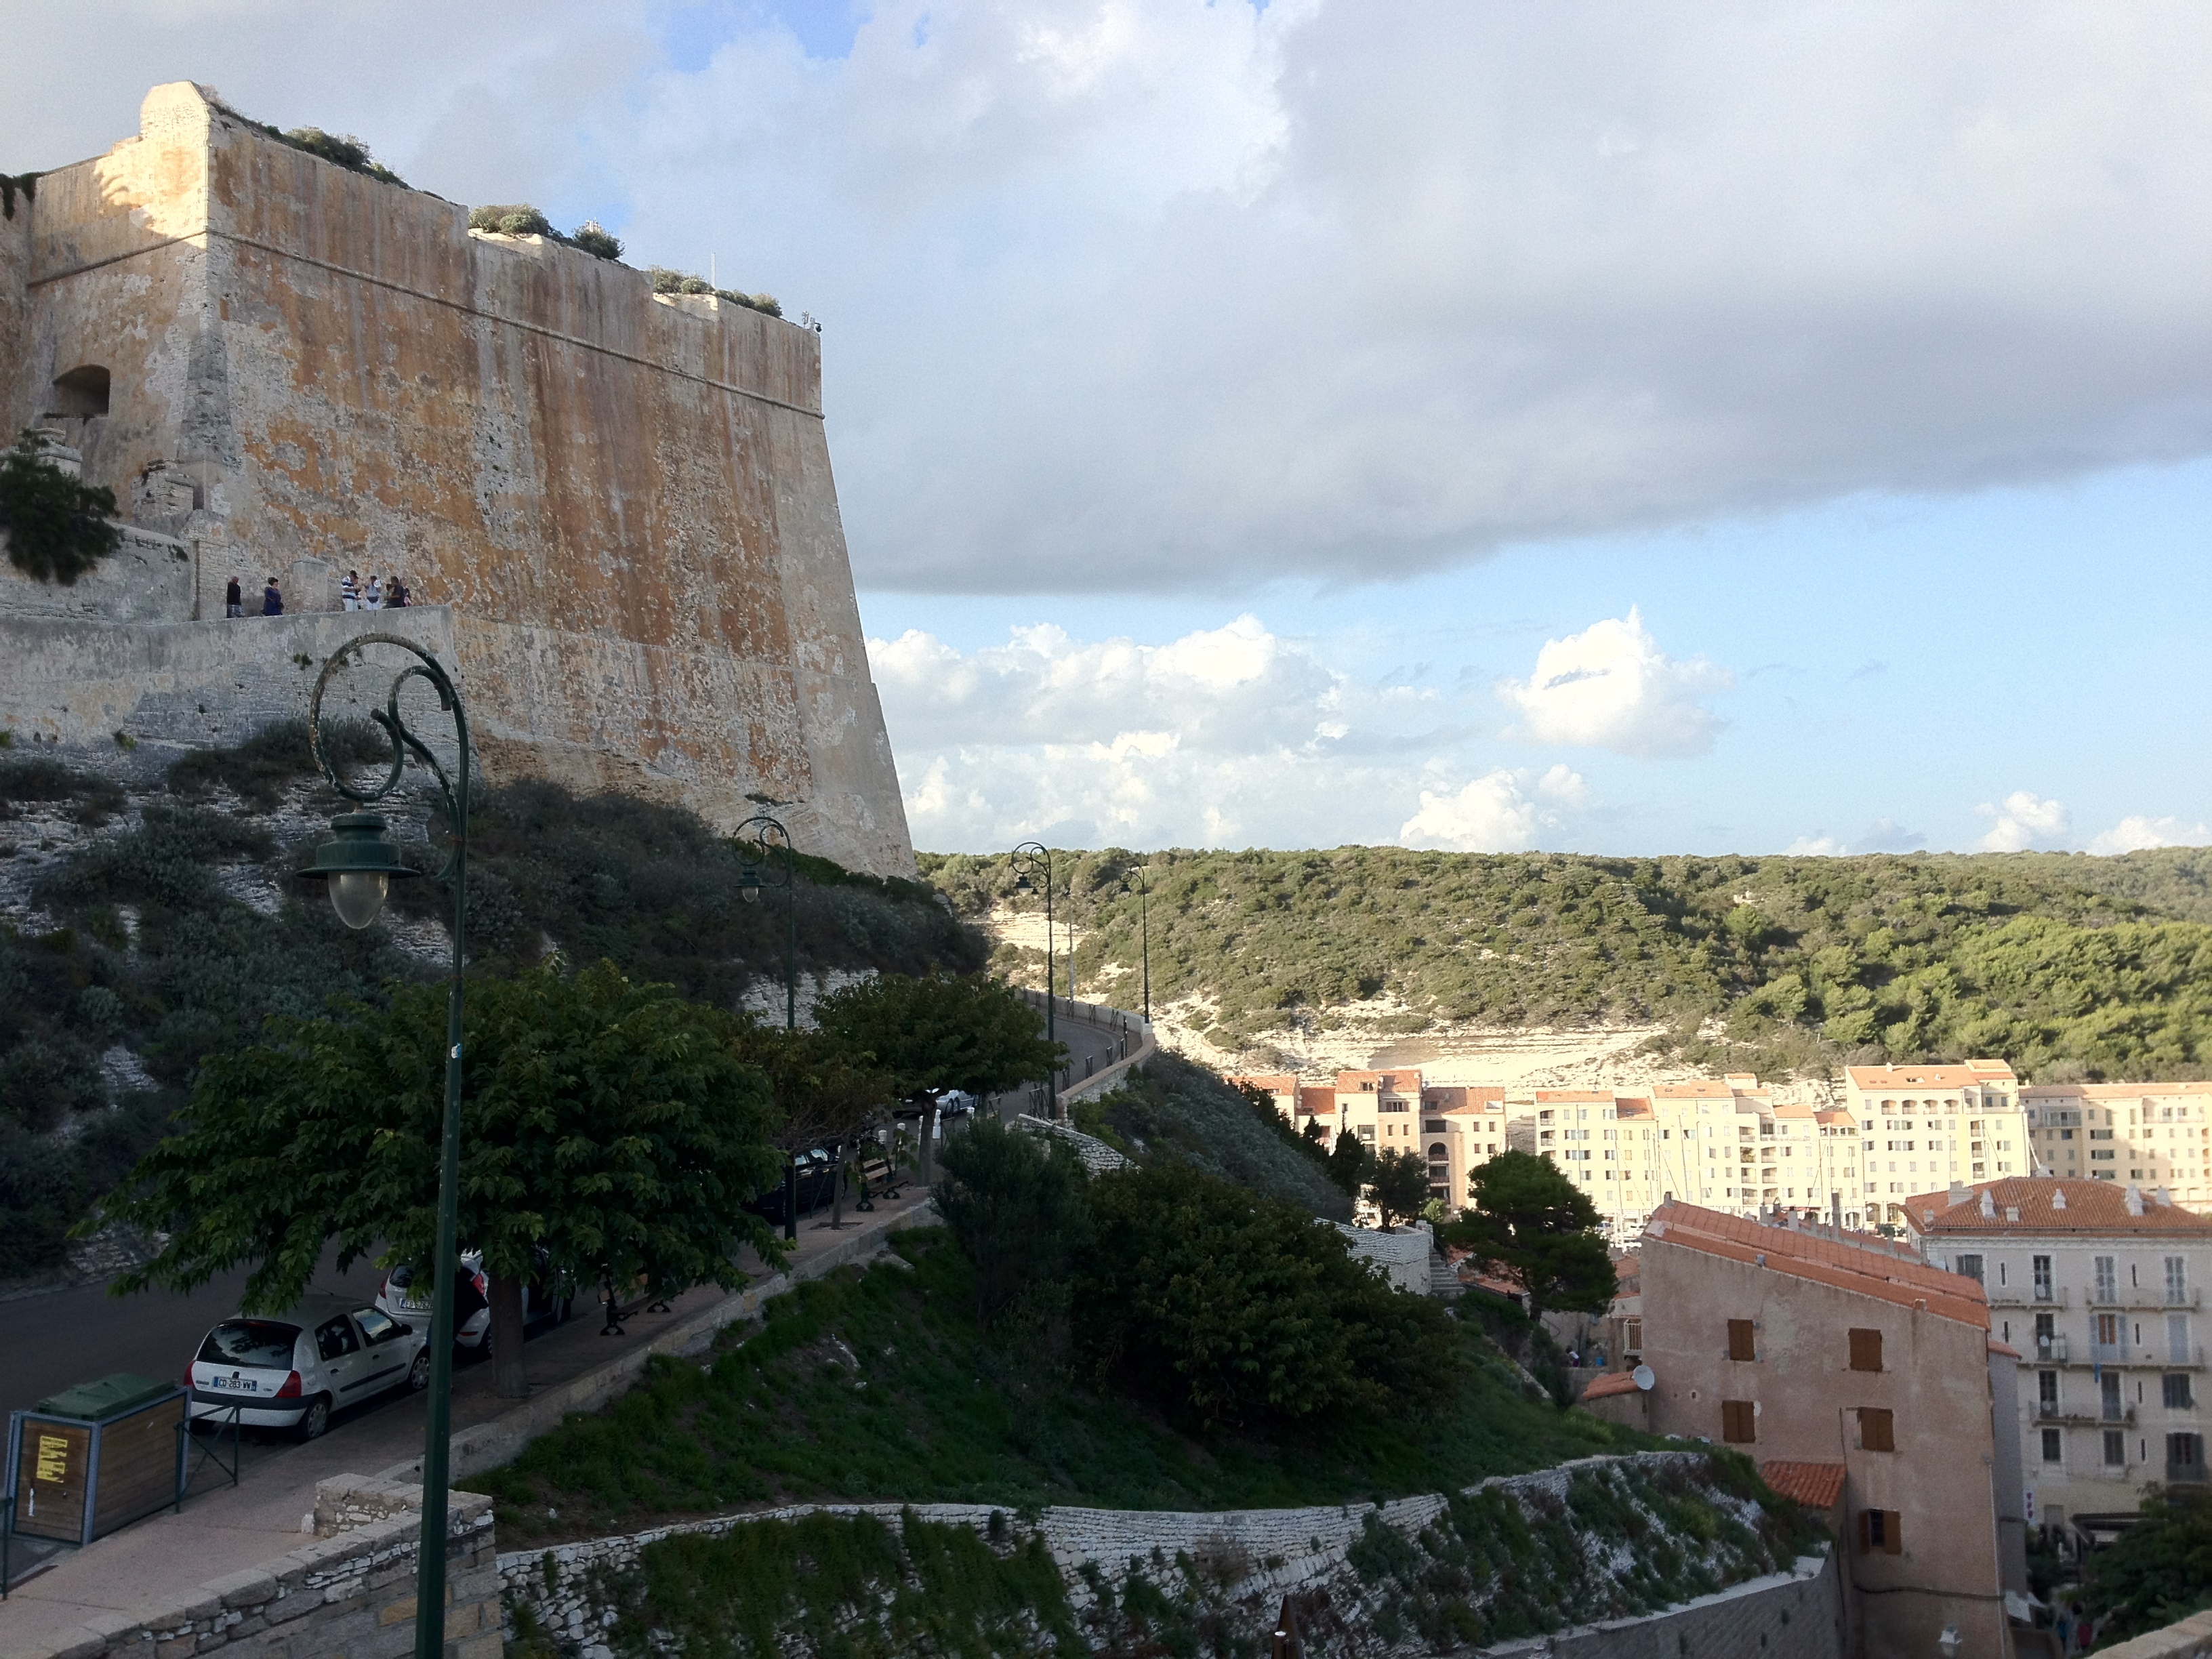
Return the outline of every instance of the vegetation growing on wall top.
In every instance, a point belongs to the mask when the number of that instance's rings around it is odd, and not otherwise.
[[[313,125],[283,130],[246,115],[225,104],[216,103],[216,107],[252,130],[278,143],[384,183],[408,188],[404,179],[374,158],[367,142],[353,135],[334,135]]]
[[[652,266],[647,270],[657,294],[711,295],[723,300],[779,319],[783,315],[779,301],[769,294],[750,294],[717,288],[701,276],[659,266]]]
[[[2173,848],[2108,859],[2054,854],[1912,856],[1613,859],[1561,854],[1461,854],[1353,847],[1323,851],[1160,852],[1148,856],[1153,1002],[1206,999],[1197,1023],[1212,1042],[1264,1055],[1270,1036],[1358,1009],[1378,1031],[1413,1036],[1444,1020],[1503,1025],[1632,1019],[1668,1025],[1655,1046],[1705,1068],[1818,1074],[1841,1064],[2000,1055],[2037,1082],[2114,1077],[2168,1079],[2212,1074],[2212,850]],[[1121,878],[1139,855],[1110,850],[1063,855],[1072,889],[1058,915],[1080,931],[1076,979],[1085,996],[1131,997],[1139,957],[1139,902]],[[1036,908],[1002,856],[922,855],[921,868],[965,915]],[[1038,954],[1002,946],[997,965],[1030,983],[1042,982]]]
[[[112,520],[117,504],[112,489],[88,484],[67,474],[44,456],[47,440],[39,432],[26,428],[15,445],[0,458],[0,532],[6,533],[9,562],[36,580],[70,586],[120,545],[120,530]]]
[[[15,217],[16,195],[20,191],[27,204],[35,198],[37,180],[42,176],[40,172],[33,171],[14,175],[0,173],[0,216],[11,220]]]
[[[619,260],[624,245],[594,220],[587,220],[571,233],[558,232],[543,212],[528,204],[489,204],[471,210],[467,224],[472,229],[511,236],[538,235],[609,261]]]

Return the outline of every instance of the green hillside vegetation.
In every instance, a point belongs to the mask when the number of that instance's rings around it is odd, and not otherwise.
[[[1818,1074],[1844,1062],[2001,1056],[2034,1080],[2203,1076],[2212,1056],[2212,852],[2172,848],[2106,859],[2058,854],[1615,859],[1559,854],[1455,854],[1357,847],[1312,852],[1063,854],[1069,887],[1058,914],[1083,931],[1076,961],[1078,994],[1132,1001],[1139,954],[1138,898],[1125,879],[1133,863],[1149,863],[1152,999],[1204,998],[1211,1040],[1263,1053],[1271,1036],[1346,1005],[1389,999],[1382,1029],[1412,1036],[1445,1019],[1504,1025],[1609,1019],[1665,1023],[1658,1046],[1702,1066]],[[1004,856],[924,855],[922,870],[965,916],[981,919],[995,903],[1033,909]],[[1002,946],[1000,965],[1030,984],[1042,982],[1039,954]]]
[[[131,795],[113,780],[45,757],[0,752],[0,820],[39,811],[97,833],[41,875],[32,896],[60,925],[35,937],[0,923],[0,1279],[47,1270],[63,1261],[65,1229],[157,1139],[207,1056],[248,1047],[270,1015],[313,1018],[336,1000],[381,1007],[389,986],[434,977],[445,969],[442,939],[429,927],[430,957],[403,951],[391,927],[346,930],[316,890],[290,877],[305,849],[283,844],[270,816],[313,770],[301,724],[277,725],[235,748],[184,755],[131,819]],[[473,813],[470,954],[477,971],[506,976],[556,948],[577,962],[611,961],[635,981],[672,984],[686,998],[728,1008],[758,979],[781,986],[786,923],[782,890],[743,902],[740,854],[690,812],[618,796],[576,797],[550,784],[477,790]],[[984,961],[984,944],[923,885],[852,874],[822,859],[798,860],[799,969],[974,969]],[[427,879],[394,884],[392,913],[428,925],[450,915],[450,890]],[[376,741],[366,727],[337,736],[341,752],[363,762]],[[143,1069],[138,1077],[101,1063],[119,1047]],[[416,842],[409,853],[433,868],[441,854]],[[319,788],[318,818],[341,805]],[[262,908],[235,896],[260,885]]]
[[[706,1364],[656,1358],[638,1388],[597,1415],[572,1418],[507,1466],[463,1483],[496,1499],[501,1537],[519,1544],[636,1529],[659,1518],[762,1503],[822,1498],[1199,1510],[1358,1501],[1456,1485],[1645,1443],[1628,1431],[1525,1399],[1517,1380],[1473,1330],[1452,1325],[1453,1387],[1434,1410],[1340,1413],[1322,1423],[1256,1431],[1198,1430],[1088,1375],[1070,1339],[1066,1312],[1033,1306],[979,1333],[971,1267],[942,1229],[896,1235],[896,1261],[811,1283],[768,1304],[764,1324],[728,1334],[729,1345]]]

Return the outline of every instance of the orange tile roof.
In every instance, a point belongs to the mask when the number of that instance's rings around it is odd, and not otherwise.
[[[1778,1103],[1772,1109],[1773,1115],[1778,1118],[1787,1117],[1794,1119],[1815,1117],[1814,1109],[1809,1106],[1784,1103]]]
[[[1504,1111],[1504,1091],[1503,1085],[1425,1085],[1422,1093],[1423,1106],[1447,1112],[1465,1111]]]
[[[2022,1358],[2021,1352],[2008,1344],[1992,1338],[1988,1344],[1988,1352],[2010,1358],[2016,1360]]]
[[[1907,1199],[1907,1224],[1916,1234],[1944,1236],[2064,1233],[2185,1236],[2212,1239],[2212,1218],[2157,1200],[2154,1192],[2142,1192],[2142,1215],[2130,1215],[2126,1208],[2127,1188],[2116,1182],[2058,1177],[2014,1177],[1973,1185],[1961,1201],[1954,1205],[1948,1190]],[[1988,1190],[1995,1215],[1982,1215],[1979,1194]],[[2054,1202],[2063,1194],[2063,1208]],[[2019,1221],[2007,1218],[2015,1210]]]
[[[1540,1090],[1534,1092],[1538,1103],[1611,1103],[1616,1097],[1611,1091],[1556,1090]]]
[[[1419,1092],[1421,1086],[1421,1073],[1417,1070],[1396,1069],[1393,1070],[1340,1070],[1336,1073],[1335,1086],[1339,1092]],[[1368,1089],[1367,1085],[1376,1085],[1374,1090]]]
[[[1686,1084],[1655,1085],[1651,1093],[1655,1099],[1732,1099],[1735,1091],[1723,1083],[1706,1080]]]
[[[1884,1066],[1845,1067],[1850,1082],[1864,1090],[1900,1089],[1909,1087],[1960,1088],[1987,1082],[2009,1083],[2015,1079],[2008,1065],[1996,1060],[1971,1060],[1964,1065]]]
[[[1302,1085],[1298,1091],[1297,1111],[1309,1115],[1333,1113],[1336,1110],[1334,1089],[1324,1086]]]
[[[1579,1397],[1583,1401],[1597,1399],[1636,1393],[1639,1391],[1632,1372],[1607,1372],[1595,1379],[1586,1387]]]
[[[1776,1460],[1759,1465],[1760,1474],[1777,1494],[1817,1512],[1832,1509],[1840,1501],[1846,1474],[1844,1464]]]
[[[2022,1097],[2076,1097],[2100,1100],[2119,1100],[2212,1094],[2212,1081],[2196,1080],[2160,1083],[2119,1083],[2026,1085],[2021,1091]]]
[[[1616,1099],[1616,1116],[1623,1121],[1652,1117],[1654,1114],[1650,1102],[1647,1099],[1623,1097]]]
[[[1989,1322],[1986,1293],[1974,1281],[1893,1254],[1876,1238],[1862,1244],[1831,1236],[1766,1224],[1675,1201],[1660,1206],[1646,1224],[1645,1239],[1763,1266],[1765,1269],[1876,1298],[1987,1330]]]
[[[1298,1088],[1298,1080],[1293,1074],[1279,1073],[1276,1074],[1247,1074],[1226,1075],[1224,1079],[1233,1087],[1248,1085],[1268,1093],[1280,1095],[1295,1093]]]

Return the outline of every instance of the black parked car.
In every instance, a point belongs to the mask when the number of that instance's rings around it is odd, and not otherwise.
[[[744,1204],[748,1211],[779,1225],[787,1219],[785,1208],[787,1190],[795,1188],[798,1214],[805,1215],[831,1204],[838,1176],[838,1165],[830,1151],[816,1147],[795,1158],[795,1178],[790,1182],[781,1182]]]

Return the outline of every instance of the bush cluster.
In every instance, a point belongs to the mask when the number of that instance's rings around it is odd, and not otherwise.
[[[0,532],[5,532],[10,563],[36,580],[71,586],[120,545],[120,530],[112,520],[118,507],[112,489],[70,477],[44,457],[45,437],[27,428],[14,446],[0,456]]]
[[[647,274],[657,294],[712,295],[726,301],[779,319],[783,315],[779,301],[768,293],[750,294],[717,288],[702,276],[656,265],[648,267]]]
[[[594,220],[587,220],[571,233],[560,233],[541,210],[527,204],[482,205],[471,210],[468,221],[470,228],[513,236],[538,235],[610,261],[619,260],[624,245]]]
[[[224,112],[249,128],[283,144],[380,181],[405,188],[405,181],[374,158],[367,142],[352,135],[334,135],[313,125],[284,130],[246,116],[228,106],[217,105]]]
[[[1365,1003],[1376,1030],[1413,1033],[1443,1019],[1504,1024],[1624,1019],[1668,1024],[1657,1047],[1706,1068],[1817,1073],[1844,1064],[2001,1054],[2033,1079],[2204,1076],[2212,1058],[2212,852],[2171,848],[2106,859],[2061,854],[1618,859],[1547,854],[1489,855],[1346,848],[1319,852],[1164,852],[1149,856],[1151,958],[1156,1001],[1202,996],[1218,1011],[1200,1026],[1224,1047],[1264,1046],[1270,1036]],[[1068,855],[1079,984],[1127,991],[1139,956],[1139,899],[1122,882],[1136,855],[1110,850]],[[925,855],[922,868],[970,916],[999,905],[1033,908],[1005,856]],[[1035,980],[1036,962],[1008,947],[1000,966]]]

